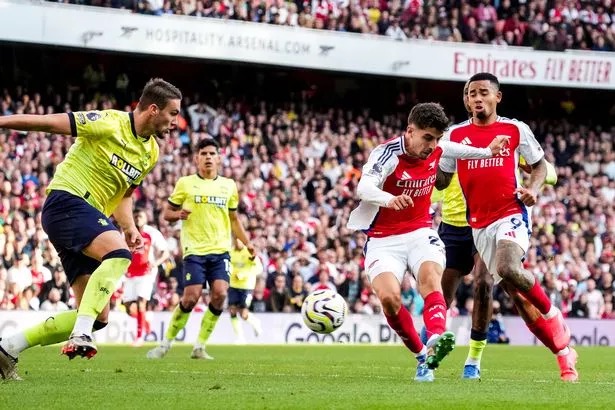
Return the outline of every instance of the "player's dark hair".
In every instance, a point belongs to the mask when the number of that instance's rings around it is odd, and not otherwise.
[[[408,124],[413,124],[420,129],[433,128],[439,131],[443,131],[448,127],[449,119],[441,105],[437,103],[419,103],[413,107],[408,117]]]
[[[478,81],[482,81],[486,80],[488,81],[495,86],[496,90],[500,90],[500,84],[498,78],[494,75],[490,73],[486,72],[482,72],[474,75],[469,79],[468,84],[472,82]]]
[[[197,144],[196,149],[197,154],[200,150],[209,146],[213,146],[217,149],[215,150],[218,151],[220,147],[219,143],[215,140],[211,138],[205,138],[200,140]]]
[[[140,207],[138,207],[134,209],[133,214],[134,215],[136,215],[140,213],[146,213],[145,209]]]
[[[141,96],[139,100],[138,107],[143,110],[152,104],[156,105],[161,109],[165,108],[169,100],[176,99],[182,99],[182,93],[178,88],[166,81],[160,78],[152,78],[146,83]]]

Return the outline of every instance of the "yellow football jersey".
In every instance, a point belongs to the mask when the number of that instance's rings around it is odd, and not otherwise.
[[[57,167],[53,178],[47,190],[62,190],[84,198],[90,204],[107,216],[111,215],[131,185],[139,185],[155,165],[158,159],[159,147],[154,136],[141,137],[136,134],[133,114],[115,110],[98,111],[68,113],[71,125],[71,134],[76,138],[65,159]]]
[[[211,254],[219,254],[231,251],[231,229],[229,211],[236,211],[239,201],[237,187],[234,180],[219,176],[214,179],[204,179],[196,175],[181,177],[177,182],[173,192],[168,200],[172,206],[192,211],[187,219],[182,221],[181,242],[184,257],[191,255],[201,256]]]
[[[258,275],[263,274],[263,267],[259,257],[252,258],[246,247],[240,250],[233,249],[230,254],[232,266],[230,280],[230,287],[238,289],[243,289],[250,290],[254,289]]]
[[[445,224],[461,227],[468,226],[466,212],[466,202],[459,182],[457,173],[454,173],[450,184],[447,188],[443,190],[442,203],[442,220]]]

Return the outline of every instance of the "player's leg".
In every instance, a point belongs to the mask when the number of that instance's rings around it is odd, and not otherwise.
[[[124,283],[123,302],[126,309],[126,313],[137,321],[137,338],[139,333],[138,311],[137,302],[138,298],[137,293],[137,287],[136,278],[132,277],[126,279]]]
[[[233,330],[235,334],[235,344],[245,344],[245,338],[242,326],[239,319],[238,314],[239,309],[236,301],[232,301],[231,293],[234,293],[232,287],[228,292],[229,298],[229,309],[230,319]]]
[[[417,278],[418,290],[424,300],[423,317],[428,339],[427,345],[428,351],[427,365],[432,369],[438,368],[439,364],[454,348],[455,338],[454,333],[446,331],[446,303],[442,290],[442,278],[445,262],[445,247],[435,230],[424,228],[412,233],[412,236],[408,242],[408,265]]]
[[[474,257],[474,279],[475,283],[474,292],[474,307],[472,313],[472,322],[468,355],[465,362],[462,377],[466,379],[476,379],[480,378],[480,365],[483,351],[487,343],[487,333],[492,313],[493,289],[493,279],[484,263],[476,251]]]
[[[446,256],[446,263],[442,278],[442,288],[448,309],[450,307],[462,277],[468,274],[474,269],[474,280],[475,284],[474,293],[474,308],[472,312],[472,323],[470,339],[470,345],[462,376],[468,379],[475,379],[480,377],[480,362],[484,348],[486,344],[487,332],[491,311],[491,293],[493,281],[477,253],[473,242],[472,231],[470,227],[458,227],[441,223],[438,232],[441,239],[445,246]]]
[[[543,315],[511,285],[503,280],[499,284],[512,298],[519,314],[523,319],[531,332],[556,356],[560,372],[561,379],[565,381],[574,381],[578,380],[578,373],[576,369],[576,351],[569,347],[570,336],[566,341],[560,340],[557,345],[553,337],[548,321],[544,319]]]
[[[255,337],[258,337],[262,332],[262,328],[260,320],[252,313],[248,310],[251,304],[252,298],[252,290],[244,290],[243,299],[239,306],[240,310],[239,310],[241,318],[249,324],[253,329]]]
[[[200,331],[192,353],[192,358],[197,358],[214,359],[206,353],[205,346],[215,327],[223,310],[229,287],[230,269],[230,257],[228,253],[220,255],[208,255],[206,262],[206,271],[207,277],[211,290],[211,299],[207,309],[202,318]]]
[[[507,281],[529,301],[532,305],[536,307],[551,326],[554,340],[558,344],[565,344],[569,336],[569,330],[558,308],[552,305],[550,300],[533,274],[522,267],[521,262],[529,246],[529,236],[527,230],[527,225],[523,222],[521,214],[505,218],[496,224],[496,239],[497,243],[496,254],[496,271],[499,277]]]
[[[445,253],[446,257],[445,268],[442,277],[442,292],[446,301],[447,309],[450,307],[455,297],[456,292],[461,282],[462,277],[470,273],[475,265],[472,256],[473,245],[471,228],[467,227],[459,227],[447,224],[442,222],[438,229],[438,234],[445,247]]]
[[[16,333],[5,339],[0,339],[0,378],[20,380],[16,372],[16,366],[19,354],[26,349],[40,345],[44,346],[54,344],[68,340],[74,326],[77,316],[77,310],[55,313],[41,323]],[[80,266],[91,272],[97,267],[98,262],[79,254],[70,256],[65,252],[60,252],[63,265],[69,281],[74,292],[77,306],[80,304],[84,290],[91,275],[85,274],[76,276],[75,272]],[[92,331],[102,330],[107,324],[108,318],[109,306],[107,305],[94,322]]]
[[[142,346],[144,343],[145,321],[145,302],[142,297],[138,297],[136,301],[132,303],[132,312],[130,312],[131,317],[134,317],[136,321],[136,332],[135,339],[132,344],[133,346],[138,347]]]
[[[69,339],[62,349],[62,353],[71,358],[76,356],[91,357],[96,354],[97,349],[92,340],[92,330],[96,319],[108,304],[111,297],[121,277],[126,271],[130,263],[132,255],[128,249],[124,237],[116,230],[108,230],[98,235],[83,251],[85,255],[93,259],[101,261],[100,265],[92,274],[87,282],[77,314],[77,318]]]
[[[552,305],[550,300],[533,274],[522,267],[521,262],[523,257],[529,246],[529,237],[526,224],[524,223],[521,215],[514,215],[497,222],[495,235],[497,243],[496,254],[496,269],[498,276],[505,280],[511,285],[540,312],[546,323],[544,328],[548,329],[555,346],[567,345],[570,338],[570,331],[559,309]],[[560,366],[562,379],[566,381],[576,381],[578,377],[575,367],[578,354],[572,348],[566,347],[558,355],[558,362]]]
[[[90,356],[96,353],[96,348],[92,342],[91,335],[95,320],[107,305],[120,279],[125,272],[130,263],[132,256],[122,235],[107,217],[80,197],[61,191],[52,191],[45,202],[42,212],[41,224],[56,249],[64,249],[76,254],[81,253],[89,258],[100,262],[99,266],[92,272],[85,288],[71,336],[62,351],[70,357],[75,355]]]
[[[228,290],[228,300],[230,319],[236,338],[235,343],[238,344],[245,344],[245,338],[242,325],[239,316],[241,315],[242,319],[245,320],[243,312],[246,304],[241,302],[245,300],[244,295],[245,290],[231,287]]]
[[[184,291],[178,305],[174,310],[171,317],[167,331],[159,346],[151,350],[147,353],[147,357],[151,359],[159,359],[164,357],[170,349],[172,342],[180,331],[184,328],[189,318],[191,312],[200,299],[205,281],[205,274],[203,256],[190,255],[184,258],[183,272],[184,284]]]
[[[425,346],[421,341],[413,322],[411,314],[401,302],[401,281],[406,270],[407,262],[405,243],[395,238],[370,238],[365,249],[365,264],[372,287],[382,306],[385,317],[390,327],[397,333],[404,344],[415,356],[418,362],[415,380],[420,381],[433,381],[433,371],[427,368],[425,361],[427,351]]]
[[[144,342],[144,338],[149,332],[149,325],[146,318],[147,304],[151,297],[153,289],[153,283],[151,279],[148,275],[136,277],[136,309],[137,331],[136,339],[134,343],[135,346],[142,346]]]

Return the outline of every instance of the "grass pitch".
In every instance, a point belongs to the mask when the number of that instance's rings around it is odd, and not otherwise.
[[[615,383],[615,348],[578,348],[581,383],[567,384],[561,383],[554,357],[544,348],[530,347],[488,346],[483,356],[482,381],[469,381],[459,378],[468,347],[458,346],[437,370],[435,383],[417,383],[413,381],[415,361],[402,346],[300,345],[278,346],[212,346],[207,350],[216,360],[210,361],[190,359],[191,346],[177,344],[163,360],[147,360],[144,355],[151,346],[139,347],[102,345],[94,360],[76,359],[71,361],[59,354],[59,346],[33,349],[24,353],[20,359],[20,373],[25,380],[21,382],[0,382],[0,409],[254,409],[484,409],[565,409],[612,408]]]

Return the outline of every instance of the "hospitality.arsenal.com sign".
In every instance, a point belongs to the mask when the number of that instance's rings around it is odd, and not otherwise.
[[[512,47],[419,40],[395,41],[385,36],[365,35],[215,19],[199,19],[187,16],[146,16],[119,10],[43,2],[38,4],[14,0],[0,0],[0,41],[20,42],[117,51],[121,52],[186,57],[201,59],[242,62],[356,73],[442,80],[466,81],[473,73],[487,71],[496,74],[504,84],[510,84],[597,89],[615,89],[613,70],[615,63],[615,53],[603,52],[545,52],[523,47]]]

